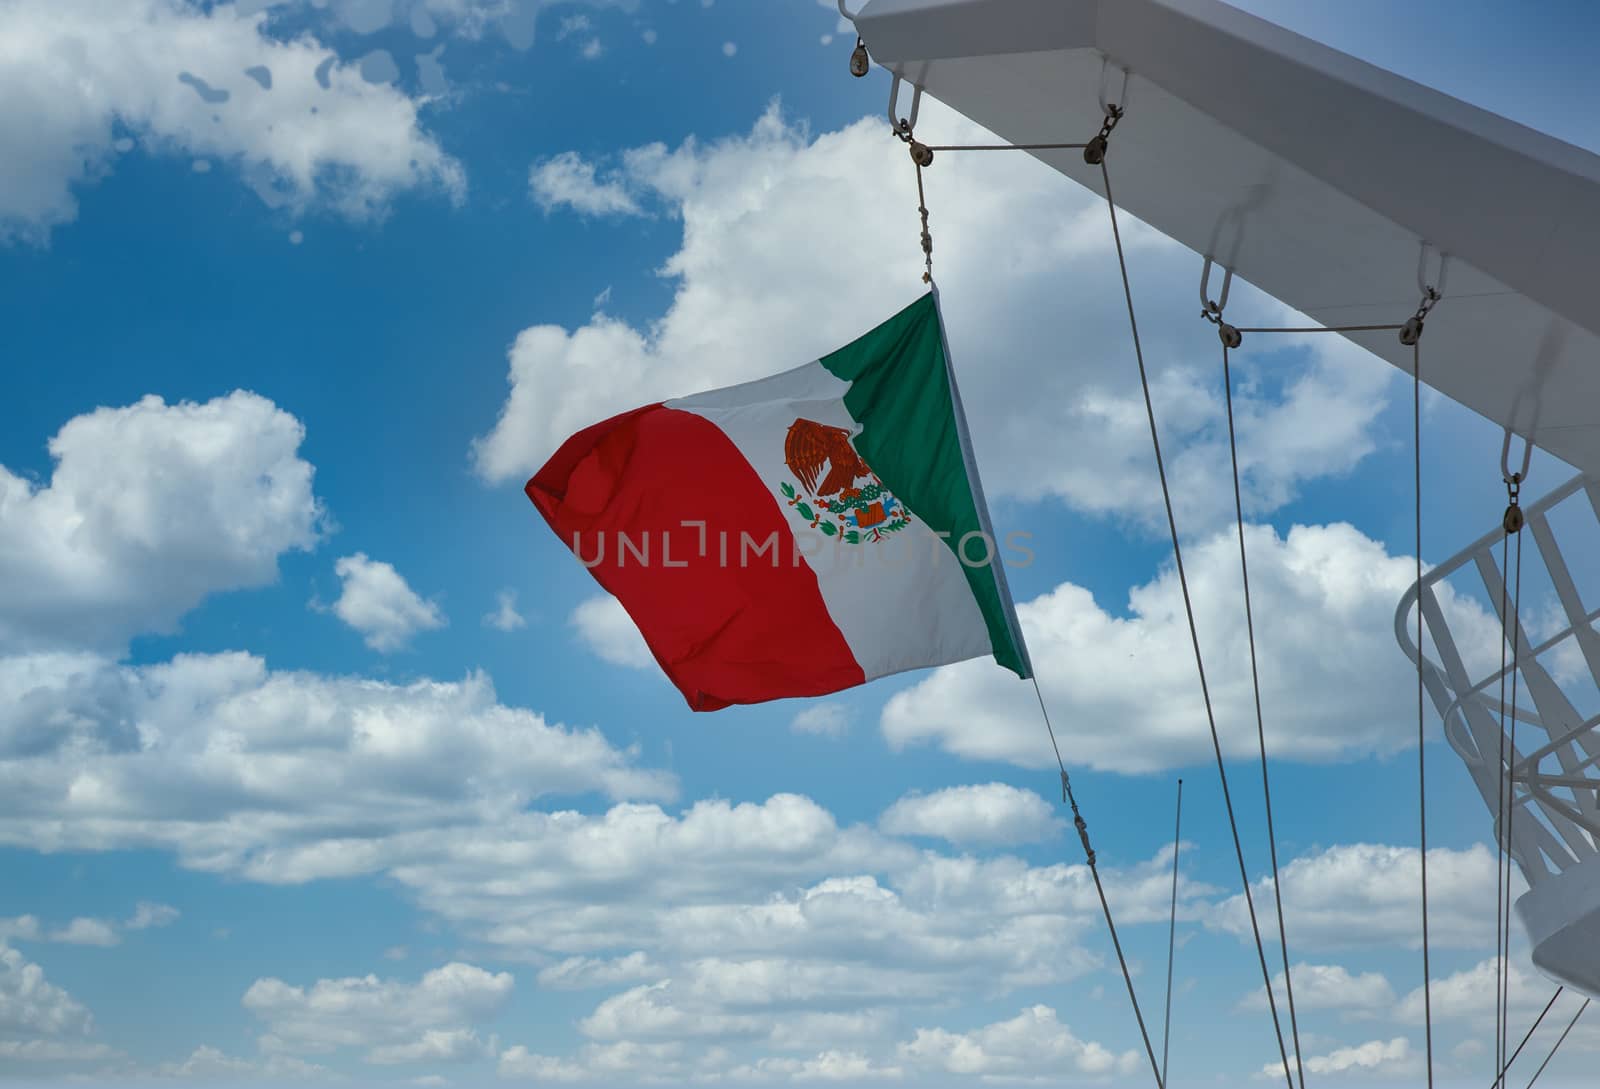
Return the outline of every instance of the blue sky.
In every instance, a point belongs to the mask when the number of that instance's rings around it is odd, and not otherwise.
[[[920,259],[904,152],[879,123],[887,79],[849,80],[836,10],[815,0],[526,4],[533,41],[485,0],[285,0],[272,4],[0,0],[0,39],[22,44],[0,70],[0,292],[6,321],[0,447],[0,1079],[482,1085],[531,1081],[948,1084],[998,1077],[1135,1086],[1149,1079],[1028,689],[988,662],[896,678],[829,698],[691,715],[519,491],[560,437],[615,410],[790,368],[846,341],[917,296]],[[1009,574],[1149,1013],[1160,1007],[1175,780],[1186,779],[1172,1061],[1174,1083],[1248,1084],[1277,1057],[1237,896],[1238,880],[1170,573],[1102,205],[1036,163],[944,157],[928,176],[945,306],[996,522],[1032,534],[1036,561]],[[1390,624],[1411,572],[1410,389],[1389,367],[1341,343],[1309,339],[1243,351],[1236,366],[1279,842],[1305,1054],[1324,1085],[1417,1080],[1413,690]],[[1253,876],[1266,867],[1213,335],[1191,313],[1197,256],[1136,228],[1129,249],[1225,737]],[[1600,148],[1588,51],[1600,15],[1564,4],[1506,34],[1499,6],[1253,4],[1296,30],[1585,147]],[[1480,982],[1494,943],[1489,823],[1481,801],[1430,720],[1437,1052],[1442,1084],[1480,1084],[1493,1064]],[[1493,525],[1502,504],[1496,429],[1451,404],[1426,400],[1427,560],[1441,559]],[[1600,1040],[1579,1030],[1541,1084],[1583,1085]],[[1516,1032],[1551,992],[1517,946]],[[1287,312],[1247,287],[1233,305],[1267,322]],[[923,123],[959,138],[973,126],[933,103]],[[1529,491],[1540,495],[1569,471],[1540,458]]]

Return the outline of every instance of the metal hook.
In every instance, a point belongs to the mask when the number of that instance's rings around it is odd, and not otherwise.
[[[1200,295],[1204,313],[1220,316],[1228,302],[1233,273],[1231,268],[1225,268],[1220,300],[1214,302],[1209,297],[1208,289],[1210,273],[1213,265],[1213,257],[1207,256],[1204,262],[1200,287]]]
[[[1122,73],[1122,82],[1119,96],[1115,102],[1108,101],[1107,88],[1109,71],[1112,66],[1109,56],[1103,56],[1102,67],[1097,98],[1103,116],[1110,116],[1114,105],[1125,112],[1127,105],[1127,93],[1130,71],[1125,67],[1117,65]]]
[[[1509,464],[1511,440],[1514,431],[1509,427],[1505,427],[1502,449],[1502,475],[1505,482],[1509,485],[1519,485],[1527,479],[1531,459],[1531,455],[1534,445],[1529,439],[1524,438],[1525,445],[1522,458],[1520,471],[1514,475],[1511,471]]]
[[[1430,249],[1436,248],[1425,238],[1421,242],[1417,275],[1417,285],[1419,296],[1428,296],[1431,292],[1443,297],[1447,276],[1449,254],[1439,249],[1439,262],[1437,283],[1431,287],[1427,282],[1428,254]]]
[[[838,0],[838,9],[842,17],[854,23],[856,16],[847,11],[844,0]]]
[[[897,118],[897,106],[898,90],[902,80],[901,75],[895,74],[891,86],[888,114],[891,126],[897,135],[906,135],[913,131],[917,122],[922,92],[920,85],[912,84],[914,90],[909,120]]]

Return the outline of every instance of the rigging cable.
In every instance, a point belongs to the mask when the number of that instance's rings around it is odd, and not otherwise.
[[[1161,1067],[1163,1084],[1167,1081],[1168,1059],[1169,1052],[1173,969],[1175,954],[1175,937],[1176,905],[1179,871],[1179,854],[1181,842],[1182,781],[1181,777],[1178,781],[1174,842],[1171,905],[1169,921],[1169,956],[1167,970],[1165,1021],[1163,1036],[1163,1051]]]
[[[1295,1053],[1295,1060],[1300,1089],[1304,1089],[1304,1076],[1283,909],[1264,732],[1264,726],[1253,624],[1253,616],[1242,510],[1242,501],[1234,418],[1231,394],[1230,348],[1225,337],[1222,350],[1225,398],[1245,611],[1259,749],[1276,912],[1285,977],[1285,987]]]
[[[1509,531],[1502,522],[1502,552],[1500,568],[1501,590],[1499,612],[1501,623],[1500,639],[1499,710],[1500,727],[1496,813],[1496,907],[1495,928],[1496,950],[1495,1004],[1496,1086],[1503,1089],[1505,1069],[1510,1065],[1505,1055],[1506,1043],[1502,1005],[1503,997],[1501,982],[1507,971],[1508,951],[1505,947],[1506,886],[1502,878],[1507,845],[1506,813],[1508,805],[1506,730],[1507,625],[1509,584],[1506,575],[1510,567]]]
[[[1104,160],[1104,135],[1121,113],[1109,116],[1102,131],[1098,163],[1102,176],[1130,323],[1131,331],[1169,530],[1201,687],[1201,692],[1212,739],[1220,781],[1253,934],[1288,1089],[1295,1089],[1258,922],[1246,864],[1230,794],[1224,761],[1204,668],[1194,611],[1186,577],[1170,491],[1165,472],[1126,263],[1109,176]]]
[[[1509,736],[1505,743],[1507,762],[1502,768],[1505,790],[1504,835],[1504,918],[1500,921],[1501,933],[1497,936],[1505,953],[1499,1000],[1500,1019],[1499,1031],[1502,1054],[1505,1049],[1509,1001],[1511,896],[1512,862],[1512,833],[1516,806],[1514,780],[1510,772],[1510,763],[1516,761],[1517,706],[1521,634],[1520,623],[1520,587],[1522,560],[1522,531],[1524,520],[1519,503],[1519,494],[1523,476],[1519,471],[1507,479],[1508,505],[1503,521],[1503,532],[1514,533],[1516,539],[1513,595],[1509,614],[1502,610],[1502,648],[1508,630],[1511,643],[1511,695]],[[1497,870],[1497,885],[1502,878]]]
[[[1528,1084],[1527,1089],[1532,1089],[1532,1087],[1554,1056],[1590,1003],[1590,999],[1586,997],[1584,1001],[1552,1048],[1550,1053],[1538,1069]]]
[[[1433,1088],[1433,1049],[1431,1007],[1431,969],[1427,869],[1427,828],[1423,640],[1422,517],[1420,395],[1420,337],[1424,318],[1441,296],[1429,286],[1416,313],[1400,333],[1402,344],[1408,340],[1413,349],[1413,378],[1415,571],[1417,592],[1417,725],[1419,800],[1419,850],[1424,982],[1425,1042],[1427,1086]]]
[[[1503,1080],[1510,1067],[1514,1062],[1564,990],[1564,985],[1558,987],[1510,1057],[1506,1062],[1504,1067],[1498,1074],[1495,1082],[1490,1085],[1489,1089],[1494,1089],[1503,1084]]]

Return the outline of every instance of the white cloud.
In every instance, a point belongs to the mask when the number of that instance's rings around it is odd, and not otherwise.
[[[293,986],[274,978],[257,979],[243,996],[243,1006],[264,1023],[263,1048],[270,1052],[300,1051],[320,1054],[344,1047],[364,1049],[367,1062],[389,1065],[412,1062],[452,1061],[483,1056],[493,1050],[493,1043],[479,1039],[473,1026],[496,1015],[509,999],[515,983],[510,973],[492,973],[473,965],[453,962],[425,974],[416,984],[383,979],[373,976],[319,980],[309,988]]]
[[[169,925],[179,917],[178,910],[168,905],[140,901],[133,916],[122,923],[91,917],[74,917],[66,925],[45,928],[36,916],[28,915],[0,919],[0,944],[12,940],[36,941],[108,947],[121,943],[124,931],[136,931]]]
[[[849,731],[851,715],[848,707],[840,703],[822,702],[810,704],[795,715],[790,724],[790,728],[795,733],[836,738],[842,737]]]
[[[612,959],[585,957],[571,957],[546,967],[539,972],[537,979],[540,986],[556,989],[585,989],[634,983],[646,979],[659,978],[664,971],[643,952],[635,951],[624,956]]]
[[[902,144],[887,138],[879,115],[815,138],[772,109],[744,137],[625,150],[609,175],[573,154],[559,160],[580,194],[604,190],[590,210],[626,211],[656,201],[682,219],[682,244],[660,269],[678,285],[672,304],[658,322],[639,328],[599,314],[577,330],[539,324],[521,331],[510,352],[509,394],[497,423],[472,448],[476,471],[490,483],[527,477],[572,432],[634,405],[764,376],[836,349],[913,300],[919,292],[915,186]],[[1159,497],[1103,202],[1030,157],[977,156],[937,161],[927,179],[939,276],[952,345],[987,489],[993,496],[1061,497],[1080,509],[1157,525]],[[1283,350],[1258,371],[1249,352],[1240,353],[1235,393],[1247,511],[1270,511],[1292,498],[1301,480],[1348,470],[1373,448],[1372,430],[1393,374],[1387,365],[1331,337],[1274,340]],[[1185,527],[1213,526],[1231,516],[1231,498],[1214,484],[1227,473],[1215,334],[1184,307],[1146,307],[1142,325],[1180,519]],[[1124,232],[1144,299],[1192,299],[1200,258],[1135,223]],[[986,134],[935,102],[927,102],[921,126],[939,140],[983,140]],[[1289,315],[1249,288],[1234,291],[1233,308],[1266,321]],[[815,245],[818,223],[849,244],[843,248]]]
[[[0,842],[46,850],[157,847],[175,850],[184,865],[274,882],[381,871],[403,849],[394,841],[406,832],[462,833],[501,821],[541,795],[597,792],[614,797],[671,797],[671,777],[632,767],[633,753],[616,749],[598,732],[553,725],[534,712],[499,704],[490,679],[477,673],[455,683],[425,680],[402,684],[270,670],[255,656],[235,654],[181,656],[165,664],[120,667],[90,656],[0,657]]]
[[[506,1050],[500,1056],[498,1071],[502,1078],[565,1083],[602,1079],[615,1083],[624,1079],[632,1081],[646,1075],[653,1080],[682,1078],[692,1072],[716,1072],[725,1056],[721,1049],[709,1049],[698,1063],[690,1064],[684,1044],[678,1042],[648,1043],[618,1041],[610,1044],[587,1044],[571,1059],[538,1054],[521,1045]]]
[[[363,552],[338,559],[334,568],[342,584],[341,594],[331,608],[338,618],[364,636],[365,643],[374,650],[386,653],[403,648],[417,632],[438,629],[446,625],[446,620],[436,603],[420,598],[391,564],[372,560]]]
[[[881,1065],[862,1053],[831,1049],[804,1059],[781,1057],[766,1057],[752,1065],[735,1068],[728,1075],[730,1080],[754,1080],[779,1079],[800,1083],[816,1081],[857,1083],[875,1080],[901,1078],[904,1072],[901,1067],[894,1065]]]
[[[1415,671],[1393,643],[1393,610],[1413,578],[1413,560],[1388,555],[1383,546],[1348,525],[1295,526],[1282,538],[1269,526],[1249,526],[1246,531],[1264,720],[1269,753],[1276,757],[1323,761],[1394,752],[1415,743]],[[1211,761],[1212,753],[1178,581],[1169,565],[1153,581],[1130,590],[1124,615],[1106,610],[1087,590],[1067,582],[1017,609],[1063,753],[1070,764],[1124,772],[1147,772]],[[929,742],[964,757],[1048,768],[1054,761],[1031,688],[981,659],[940,669],[888,700],[881,719],[883,734],[896,747]],[[1211,697],[1225,753],[1239,759],[1255,754],[1257,743],[1237,538],[1228,529],[1186,547],[1186,569],[1203,647]]]
[[[995,782],[986,784],[954,787],[923,795],[911,794],[895,802],[880,818],[879,829],[890,835],[939,837],[957,845],[1014,845],[1052,838],[1062,826],[1051,805],[1034,792]]]
[[[36,916],[26,914],[14,917],[0,917],[0,945],[19,939],[29,941],[41,940],[41,923]]]
[[[64,927],[51,934],[49,940],[66,944],[87,945],[105,947],[114,946],[120,942],[120,936],[111,924],[103,920],[85,917],[78,917],[73,919]]]
[[[139,904],[130,919],[121,924],[105,919],[90,918],[81,915],[60,926],[45,927],[35,915],[19,915],[12,918],[0,918],[0,942],[58,942],[64,945],[98,945],[105,948],[122,943],[123,931],[145,931],[151,927],[166,926],[178,918],[178,909],[164,904]]]
[[[937,1028],[917,1030],[913,1040],[900,1046],[899,1055],[909,1064],[959,1075],[989,1078],[1058,1075],[1066,1068],[1083,1075],[1131,1074],[1138,1066],[1141,1057],[1130,1051],[1117,1056],[1097,1042],[1081,1040],[1058,1020],[1055,1009],[1037,1004],[1021,1011],[1017,1017],[961,1034]]]
[[[1421,1073],[1423,1065],[1421,1058],[1412,1052],[1409,1040],[1403,1037],[1396,1037],[1387,1041],[1373,1040],[1355,1046],[1338,1048],[1325,1055],[1308,1057],[1305,1062],[1305,1070],[1316,1075],[1335,1074],[1358,1074],[1382,1077],[1409,1077]],[[1280,1061],[1263,1066],[1262,1075],[1276,1079],[1284,1077],[1284,1067]]]
[[[507,588],[497,592],[496,597],[497,606],[495,610],[484,615],[482,621],[484,625],[507,633],[525,628],[528,622],[516,609],[516,590]]]
[[[1416,947],[1420,945],[1420,855],[1415,848],[1359,843],[1338,845],[1297,857],[1281,869],[1284,911],[1291,948],[1335,949],[1380,946]],[[1482,904],[1494,902],[1495,858],[1482,843],[1465,849],[1429,848],[1430,942],[1436,948],[1475,948],[1484,940]],[[1249,923],[1242,893],[1225,900],[1206,919],[1207,926],[1249,938]],[[1271,878],[1263,878],[1252,885],[1258,910],[1273,897]],[[1268,915],[1262,915],[1263,937],[1275,942],[1276,932]]]
[[[1494,1023],[1499,988],[1496,958],[1490,957],[1458,972],[1434,976],[1430,987],[1431,1013],[1436,1021],[1456,1021],[1480,1027]],[[1512,956],[1508,961],[1510,969],[1505,991],[1514,1018],[1529,1022],[1547,1002],[1556,986],[1525,965],[1522,957]],[[1424,1024],[1425,1016],[1422,987],[1418,986],[1407,993],[1395,1008],[1396,1017],[1405,1024]],[[1521,937],[1520,930],[1513,928],[1514,945]],[[1430,907],[1433,902],[1430,868]]]
[[[565,152],[534,163],[529,172],[530,195],[546,212],[567,207],[585,216],[642,216],[643,211],[620,179],[613,177],[602,180],[597,175],[596,167],[573,152]]]
[[[587,14],[579,13],[563,17],[558,25],[557,40],[563,40],[570,36],[591,30],[593,25]]]
[[[269,1079],[286,1080],[297,1085],[330,1078],[331,1073],[328,1069],[291,1056],[271,1055],[253,1059],[230,1056],[211,1045],[201,1045],[182,1061],[165,1063],[157,1067],[156,1072],[159,1077],[208,1082]]]
[[[305,430],[295,418],[256,394],[237,392],[205,402],[168,405],[152,395],[124,408],[101,408],[69,420],[48,443],[55,467],[48,485],[37,485],[0,466],[0,651],[90,647],[119,651],[134,634],[169,630],[209,593],[270,583],[277,577],[277,557],[286,551],[315,545],[322,510],[312,491],[313,467],[297,455]]]
[[[580,639],[590,650],[604,660],[616,665],[639,669],[654,669],[656,662],[638,629],[618,600],[607,593],[584,600],[573,612],[569,620]]]
[[[1346,1011],[1353,1016],[1373,1016],[1391,1009],[1395,1001],[1395,995],[1387,979],[1379,972],[1350,973],[1344,966],[1298,963],[1293,966],[1295,1003],[1298,1009]],[[1249,1009],[1266,1009],[1265,989],[1257,988],[1241,1003],[1241,1007]],[[1274,995],[1280,1009],[1286,1008],[1285,974],[1280,971],[1273,978]]]
[[[120,128],[150,150],[231,162],[265,202],[298,210],[321,203],[354,218],[380,214],[394,194],[415,189],[438,189],[459,200],[465,185],[462,168],[420,127],[417,102],[389,86],[371,84],[309,35],[282,42],[267,35],[263,17],[243,14],[233,3],[203,9],[180,0],[127,0],[110,6],[93,0],[29,0],[0,6],[0,41],[7,43],[0,76],[0,162],[8,164],[0,191],[0,241],[9,235],[42,243],[52,228],[76,218],[75,190],[111,170]],[[246,70],[267,71],[270,88]]]
[[[63,1040],[45,1039],[11,1040],[0,1039],[0,1057],[28,1063],[52,1062],[77,1063],[114,1057],[117,1053],[106,1044],[80,1040]]]
[[[56,1059],[80,1057],[81,1048],[94,1046],[84,1039],[94,1029],[90,1012],[62,989],[48,982],[42,967],[27,960],[16,950],[0,942],[0,1054],[21,1058]]]
[[[125,922],[126,929],[134,931],[168,926],[177,920],[181,914],[177,908],[165,904],[145,901],[141,901],[136,906],[134,915]]]

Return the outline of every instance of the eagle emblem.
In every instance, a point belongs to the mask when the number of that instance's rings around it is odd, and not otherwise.
[[[910,514],[887,489],[853,447],[849,430],[799,417],[788,427],[784,442],[784,461],[798,481],[798,487],[786,481],[779,486],[789,506],[825,536],[836,537],[846,543],[875,542],[909,524]]]

